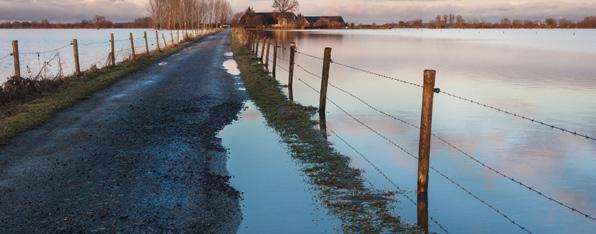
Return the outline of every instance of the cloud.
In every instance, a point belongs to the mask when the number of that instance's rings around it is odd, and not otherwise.
[[[146,0],[0,0],[0,20],[38,20],[46,18],[52,21],[61,21],[65,22],[74,21],[78,21],[91,18],[96,15],[104,15],[114,21],[127,21],[135,18],[142,17],[147,15],[147,11],[145,7]]]
[[[596,1],[592,0],[300,0],[300,12],[306,15],[343,15],[348,22],[380,23],[401,20],[421,19],[428,20],[433,19],[435,15],[447,13],[459,14],[469,19],[497,20],[504,17],[531,19],[542,19],[547,17],[579,19],[589,15],[593,15],[596,10]],[[89,18],[97,14],[104,15],[115,21],[125,21],[148,15],[145,6],[148,0],[0,0],[0,20],[36,20],[47,18],[54,21],[77,21]],[[250,5],[258,11],[271,11],[272,0],[230,0],[236,12],[242,11]]]

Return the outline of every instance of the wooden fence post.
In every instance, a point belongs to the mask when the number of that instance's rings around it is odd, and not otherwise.
[[[173,33],[170,29],[171,39],[171,43],[173,47],[175,44],[173,34]]]
[[[273,78],[276,78],[277,57],[278,53],[278,48],[277,41],[275,41],[274,44],[273,56],[272,73]]]
[[[322,79],[320,92],[320,96],[319,113],[321,114],[325,114],[326,108],[327,91],[328,87],[329,73],[331,60],[331,56],[332,48],[326,47],[324,53],[323,68],[322,75]]]
[[[289,71],[289,78],[288,83],[289,95],[289,99],[292,100],[293,100],[293,78],[294,72],[295,58],[296,46],[294,42],[292,42],[290,48],[290,52]]]
[[[432,70],[425,70],[424,75],[423,98],[420,131],[419,153],[418,176],[418,186],[417,190],[418,198],[417,208],[418,212],[418,226],[426,232],[428,233],[428,199],[427,201],[428,193],[428,182],[430,155],[432,121],[433,103],[435,88],[435,81],[436,71]]]
[[[268,39],[264,38],[263,40],[261,52],[261,56],[260,58],[262,65],[264,62],[264,58],[265,52],[266,40]]]
[[[265,66],[267,71],[269,71],[269,60],[270,50],[270,46],[271,44],[269,39],[267,42],[266,56],[265,61]]]
[[[430,155],[431,133],[433,103],[435,80],[436,71],[432,70],[425,70],[424,73],[423,99],[422,106],[422,112],[420,130],[419,155],[418,176],[418,186],[417,190],[418,194],[427,192],[428,188],[429,160]]]
[[[167,48],[168,47],[166,39],[164,34],[162,32],[162,37],[164,44],[164,48]]]
[[[253,34],[252,43],[252,50],[251,50],[253,54],[256,54],[257,42],[258,44],[258,39],[256,35],[257,34]]]
[[[133,33],[130,33],[130,40],[131,44],[132,58],[134,60],[136,60],[136,56],[134,42],[134,38]]]
[[[18,40],[13,40],[12,43],[12,47],[13,51],[12,56],[13,54],[14,68],[14,73],[15,79],[19,79],[21,78],[20,65],[19,48],[18,44]]]
[[[77,39],[73,39],[71,45],[72,43],[74,55],[75,70],[75,74],[76,76],[80,76],[81,74],[79,57],[78,44],[78,43]]]
[[[111,49],[111,66],[115,66],[116,65],[115,50],[115,42],[114,35],[112,32],[110,37]]]
[[[149,54],[149,49],[148,40],[147,33],[145,30],[144,35],[144,37],[146,50],[146,54]]]
[[[161,52],[161,50],[159,38],[159,32],[157,31],[155,31],[156,37],[157,48],[158,52]]]
[[[260,41],[258,36],[257,35],[256,42],[255,53],[255,57],[256,57],[258,58],[259,44]]]

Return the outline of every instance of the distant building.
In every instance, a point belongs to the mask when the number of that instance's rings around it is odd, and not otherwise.
[[[260,27],[283,28],[293,27],[306,28],[343,28],[347,25],[342,16],[305,16],[307,17],[297,16],[293,13],[288,13],[284,14],[272,12],[259,12],[255,13],[247,13],[242,16],[239,22],[246,27]]]
[[[283,27],[287,25],[296,21],[296,15],[293,13],[288,13],[284,14],[272,12],[258,12],[251,14],[246,14],[241,17],[240,21],[243,25],[247,26],[256,27],[260,26],[269,27]]]

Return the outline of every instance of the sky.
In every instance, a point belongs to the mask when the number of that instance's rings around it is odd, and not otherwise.
[[[299,12],[305,15],[342,15],[348,22],[365,23],[379,23],[418,19],[431,20],[438,14],[451,13],[463,15],[467,19],[497,20],[504,17],[526,19],[543,19],[549,17],[558,18],[563,17],[576,20],[591,15],[596,15],[596,0],[300,0],[300,7]],[[146,5],[149,0],[0,0],[0,20],[39,20],[45,18],[55,21],[69,22],[92,18],[95,14],[104,15],[114,21],[126,21],[147,15]],[[272,0],[230,0],[236,12],[245,10],[249,5],[254,7],[256,11],[271,11]]]

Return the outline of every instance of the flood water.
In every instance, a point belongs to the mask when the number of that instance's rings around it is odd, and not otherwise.
[[[130,58],[131,54],[130,32],[134,35],[135,53],[141,54],[146,52],[144,32],[148,32],[148,42],[150,51],[157,49],[156,34],[153,29],[104,29],[100,30],[90,29],[0,29],[0,83],[3,83],[6,79],[14,74],[12,51],[12,40],[18,40],[22,77],[34,77],[40,73],[42,67],[48,62],[45,73],[50,77],[55,76],[61,68],[63,75],[70,75],[75,73],[73,48],[70,44],[73,39],[77,39],[78,43],[81,70],[87,70],[93,65],[99,68],[104,67],[111,51],[109,42],[111,33],[114,33],[116,57],[118,63]],[[164,45],[164,37],[168,45],[182,39],[184,31],[175,31],[159,30],[160,47]]]
[[[238,233],[339,233],[341,229],[341,223],[316,201],[316,193],[312,191],[301,172],[300,168],[293,160],[286,147],[281,142],[275,131],[267,126],[262,114],[256,108],[252,102],[246,102],[244,111],[239,115],[239,120],[224,129],[219,135],[230,155],[228,162],[228,169],[232,176],[231,185],[242,193],[242,206],[243,220]]]
[[[596,131],[596,30],[376,30],[280,31],[267,33],[282,43],[296,42],[299,51],[321,57],[325,47],[332,47],[332,60],[422,85],[423,69],[437,70],[436,86],[442,90],[594,137]],[[440,94],[435,94],[432,132],[485,164],[559,201],[591,216],[596,216],[596,142]],[[596,221],[568,209],[487,169],[434,137],[431,148],[431,165],[448,178],[431,171],[429,182],[429,215],[451,233],[524,233],[522,227],[534,233],[588,233],[596,230]],[[327,124],[329,129],[338,134],[356,148],[403,190],[415,198],[417,179],[417,161],[354,120],[329,102],[327,108]],[[330,82],[356,95],[379,109],[416,125],[420,124],[422,89],[334,64],[331,68]],[[329,87],[328,97],[357,118],[413,154],[417,156],[419,130],[381,114],[335,88]],[[391,183],[330,131],[329,138],[340,152],[351,157],[353,167],[363,169],[366,177],[379,189],[396,189]],[[294,81],[294,99],[303,104],[318,106],[318,95],[299,81]],[[411,204],[402,196],[396,196],[398,206],[393,211],[408,223],[416,223],[416,206]],[[317,74],[321,74],[322,61],[297,53],[296,63]],[[318,89],[321,81],[296,67],[296,76]],[[278,62],[287,69],[289,52],[280,50],[283,61]],[[282,84],[287,84],[287,73],[278,68],[278,78]],[[429,221],[431,231],[444,233],[436,223]]]

